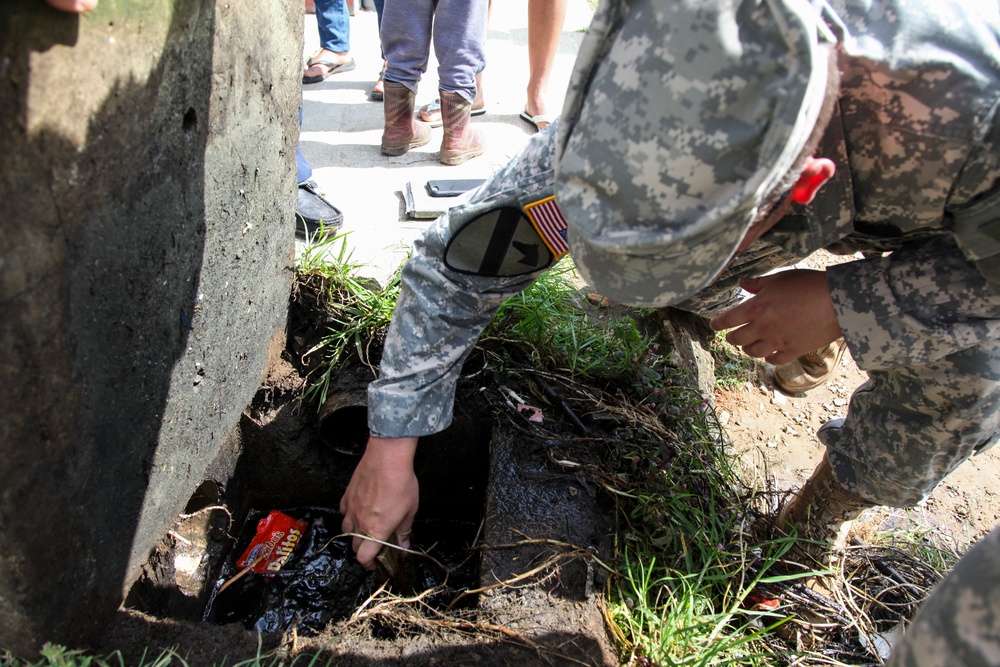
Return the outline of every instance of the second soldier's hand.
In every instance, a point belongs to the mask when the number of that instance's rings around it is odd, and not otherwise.
[[[831,296],[825,272],[812,270],[789,270],[762,277],[741,279],[740,286],[754,296],[716,318],[710,324],[717,331],[732,329],[725,338],[732,344],[740,347],[749,355],[777,365],[791,362],[800,356],[827,345],[842,335]]]
[[[343,515],[342,530],[346,533],[356,533],[352,545],[360,564],[370,570],[375,568],[375,558],[382,548],[381,544],[360,536],[365,535],[385,542],[395,534],[401,546],[408,547],[414,517],[418,508],[419,488],[413,468],[413,460],[417,446],[417,438],[381,438],[373,436],[368,441],[365,452],[355,471],[340,503],[340,510]]]

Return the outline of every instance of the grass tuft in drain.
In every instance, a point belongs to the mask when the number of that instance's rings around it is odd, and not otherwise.
[[[361,265],[353,262],[347,248],[346,234],[321,240],[307,247],[297,260],[295,293],[301,299],[303,293],[309,293],[310,300],[325,311],[326,333],[306,351],[302,360],[311,368],[302,401],[317,410],[326,402],[332,376],[349,356],[371,369],[373,376],[381,355],[381,348],[399,292],[401,274],[398,270],[383,288],[374,280],[357,276],[357,272]]]

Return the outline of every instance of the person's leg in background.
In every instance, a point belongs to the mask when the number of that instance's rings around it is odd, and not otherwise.
[[[296,235],[309,239],[315,237],[322,228],[324,238],[343,225],[343,217],[341,211],[332,205],[319,190],[318,186],[312,179],[313,171],[311,166],[301,151],[298,141],[296,147],[297,174],[298,190],[296,210]],[[302,109],[300,105],[299,116],[300,127],[302,120]]]
[[[370,98],[374,101],[382,101],[384,97],[384,74],[387,64],[385,59],[384,52],[381,52],[382,63],[380,72],[371,92]],[[380,36],[381,34],[382,15],[384,10],[384,0],[374,0],[373,3],[375,8],[377,20],[377,25]]]
[[[315,0],[320,49],[310,57],[303,75],[303,83],[317,83],[324,80],[333,74],[355,70],[356,64],[350,53],[350,14],[345,0]]]
[[[476,76],[485,66],[485,42],[488,17],[488,0],[438,0],[433,29],[433,42],[438,62],[439,92],[444,133],[441,148],[440,161],[445,164],[458,165],[485,152],[485,144],[480,134],[470,126],[472,105],[477,93]]]
[[[415,97],[420,79],[426,70],[429,59],[435,8],[435,0],[385,0],[380,31],[382,48],[387,65],[384,75],[384,112],[385,122],[381,145],[381,153],[388,156],[402,155],[411,149],[427,144],[430,140],[431,130],[426,124],[418,122],[414,116]]]
[[[522,116],[538,129],[542,129],[551,123],[553,117],[549,112],[546,101],[550,76],[557,51],[567,11],[567,0],[528,0],[528,38],[529,80],[527,86],[527,99]]]
[[[484,60],[475,78],[476,93],[471,105],[471,116],[478,116],[486,113],[485,104],[485,99],[483,83],[483,75],[486,64]],[[432,127],[438,127],[442,125],[441,110],[441,100],[438,98],[429,103],[424,105],[420,110],[419,115],[421,120],[427,123]],[[492,8],[492,0],[488,0],[487,5],[487,18],[486,20],[488,28],[489,19]]]

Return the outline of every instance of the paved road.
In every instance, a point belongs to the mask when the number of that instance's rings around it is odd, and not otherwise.
[[[507,162],[523,145],[534,129],[518,116],[523,109],[528,72],[526,0],[505,0],[494,3],[487,40],[487,67],[483,78],[488,112],[473,122],[486,135],[487,153],[460,166],[449,167],[438,163],[441,128],[435,129],[431,143],[397,158],[383,157],[379,150],[384,118],[382,103],[370,101],[368,95],[381,67],[375,12],[358,10],[351,20],[351,51],[358,65],[354,71],[329,77],[325,82],[304,86],[304,118],[300,140],[302,150],[314,168],[314,180],[344,214],[346,238],[353,260],[366,266],[361,272],[383,282],[404,260],[412,242],[431,221],[407,219],[401,193],[408,180],[421,183],[433,178],[484,178]],[[591,15],[587,0],[569,0],[569,10],[552,75],[550,109],[560,109],[576,52]],[[433,58],[419,89],[417,104],[423,104],[437,97],[436,62]],[[304,21],[305,57],[319,48],[315,17],[307,14]]]

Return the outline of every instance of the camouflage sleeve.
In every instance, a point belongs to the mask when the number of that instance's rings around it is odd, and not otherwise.
[[[917,613],[900,644],[894,650],[886,667],[983,667],[1000,665],[1000,529],[995,529],[988,536],[966,554],[947,577],[939,584]]]
[[[401,289],[383,351],[380,377],[368,386],[368,420],[371,434],[383,437],[423,436],[441,431],[451,424],[456,383],[463,363],[505,299],[527,288],[541,271],[514,277],[484,277],[453,271],[445,265],[444,254],[452,235],[465,222],[499,207],[519,208],[552,195],[554,186],[552,154],[557,121],[531,138],[523,150],[487,181],[472,197],[469,203],[453,208],[437,219],[414,245],[413,253],[403,269]]]
[[[867,370],[926,364],[952,353],[1000,337],[1000,286],[986,280],[958,248],[952,236],[940,235],[927,240],[913,243],[885,256],[831,266],[826,270],[839,322],[854,358],[860,367]]]

